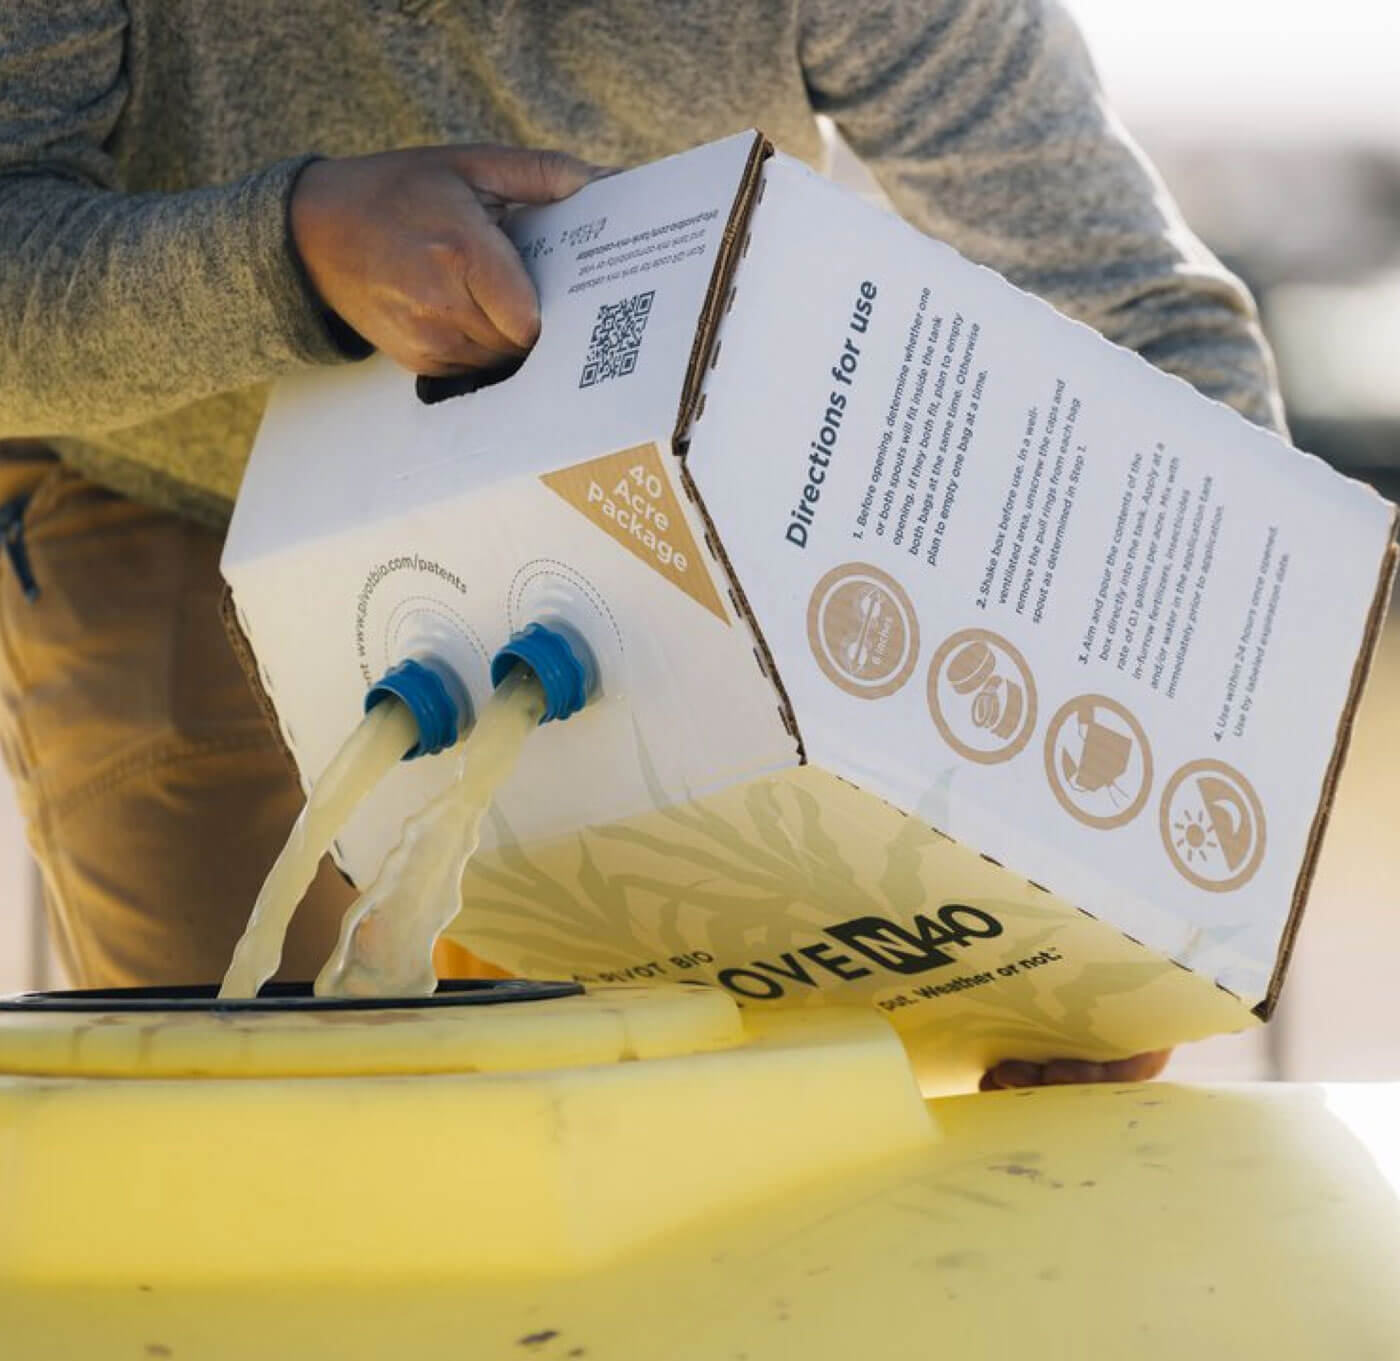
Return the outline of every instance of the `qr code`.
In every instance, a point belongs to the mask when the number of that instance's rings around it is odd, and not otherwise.
[[[634,371],[654,297],[654,289],[617,302],[600,306],[591,335],[586,357],[579,381],[579,388],[585,388],[610,379],[626,376]]]

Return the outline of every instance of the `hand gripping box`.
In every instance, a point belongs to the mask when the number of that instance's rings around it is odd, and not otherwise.
[[[365,687],[398,658],[425,647],[452,658],[480,704],[490,652],[532,617],[566,617],[589,638],[601,662],[603,698],[534,737],[492,816],[453,932],[475,952],[528,975],[715,982],[751,1006],[868,1000],[898,1026],[929,1089],[958,1087],[999,1057],[1116,1056],[1251,1024],[1275,1006],[1393,571],[1394,508],[944,246],[831,185],[749,133],[596,183],[564,203],[520,212],[508,226],[542,297],[542,338],[517,375],[476,392],[425,406],[411,378],[383,360],[285,381],[272,394],[223,557],[238,616],[304,780],[315,778],[358,717]],[[449,776],[449,756],[403,764],[362,808],[337,843],[341,865],[361,885],[372,877],[403,822]]]

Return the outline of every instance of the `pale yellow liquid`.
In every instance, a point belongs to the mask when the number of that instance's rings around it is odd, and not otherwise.
[[[220,998],[252,998],[279,967],[287,927],[334,838],[359,803],[418,741],[418,726],[410,710],[391,697],[376,705],[354,730],[313,787],[285,845],[264,882],[220,988]]]
[[[432,963],[433,944],[460,909],[462,872],[478,844],[482,820],[498,789],[514,769],[529,733],[539,724],[547,701],[534,673],[517,665],[482,708],[476,724],[460,753],[457,775],[452,784],[405,824],[400,841],[387,857],[376,879],[345,915],[336,949],[314,983],[316,996],[429,996],[438,984]]]

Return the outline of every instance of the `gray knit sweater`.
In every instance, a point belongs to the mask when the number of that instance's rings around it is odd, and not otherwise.
[[[349,155],[411,144],[479,140],[563,148],[600,163],[630,165],[756,124],[783,149],[815,163],[822,153],[814,114],[829,113],[907,219],[1262,423],[1282,422],[1269,359],[1249,297],[1186,230],[1161,187],[1104,107],[1079,34],[1052,0],[335,0],[4,0],[0,5],[0,437],[43,436],[72,464],[112,487],[217,524],[228,515],[271,377],[304,366],[348,361],[289,248],[285,209],[295,177],[310,154]]]

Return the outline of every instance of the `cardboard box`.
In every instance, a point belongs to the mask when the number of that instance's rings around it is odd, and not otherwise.
[[[953,252],[745,134],[594,184],[565,203],[521,212],[509,226],[542,295],[543,336],[519,373],[498,385],[430,407],[387,360],[284,381],[274,393],[246,476],[223,560],[238,614],[305,780],[318,774],[356,719],[365,687],[400,656],[427,647],[451,658],[479,701],[491,651],[532,617],[565,616],[593,642],[605,680],[599,704],[534,738],[492,817],[454,932],[476,952],[530,975],[715,981],[753,1005],[870,999],[899,1027],[929,1089],[962,1086],[996,1058],[1126,1054],[1253,1023],[1275,1003],[1393,572],[1394,507]],[[337,854],[357,883],[370,880],[404,820],[448,775],[440,757],[397,769],[343,832]]]

